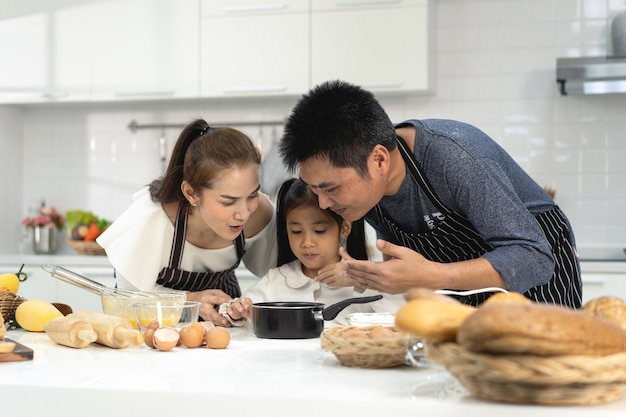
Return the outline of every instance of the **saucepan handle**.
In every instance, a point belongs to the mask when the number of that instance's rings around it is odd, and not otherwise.
[[[373,296],[363,297],[358,297],[346,299],[331,305],[327,307],[322,310],[322,318],[327,321],[332,320],[337,317],[337,316],[343,309],[352,304],[357,304],[368,303],[382,299],[382,295],[378,294]]]

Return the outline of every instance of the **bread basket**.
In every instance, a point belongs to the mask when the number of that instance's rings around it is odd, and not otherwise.
[[[4,319],[5,323],[12,324],[14,320],[15,316],[15,311],[19,305],[23,303],[26,299],[13,293],[9,291],[0,292],[0,313]]]
[[[492,355],[473,353],[454,343],[446,343],[438,344],[427,342],[425,346],[425,359],[443,366],[474,396],[488,400],[512,403],[527,403],[551,405],[567,405],[603,403],[617,400],[626,395],[626,352],[604,356],[559,356],[545,357],[530,355]]]
[[[105,250],[95,241],[85,241],[69,239],[67,244],[74,249],[74,250],[80,254],[87,255],[106,255]]]
[[[357,338],[348,338],[343,336],[344,333],[353,329],[357,329],[363,332],[367,335],[372,329],[382,327],[377,325],[370,326],[343,326],[324,330],[320,337],[320,341],[322,349],[333,353],[341,365],[353,367],[368,368],[389,368],[407,364],[406,357],[406,349],[407,338],[399,334],[395,337],[387,338],[371,338],[367,337]],[[396,333],[400,333],[393,327],[388,327]]]

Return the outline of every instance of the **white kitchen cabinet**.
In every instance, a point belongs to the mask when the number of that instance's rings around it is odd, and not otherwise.
[[[198,69],[198,0],[118,0],[93,3],[94,17],[91,30],[92,99],[97,101],[106,100],[113,100],[163,98],[191,98],[198,97],[199,80]]]
[[[374,92],[425,92],[431,88],[430,52],[431,34],[429,27],[429,13],[430,9],[428,0],[321,0],[311,2],[311,81],[313,86],[328,80],[340,79],[354,83]]]
[[[200,67],[201,79],[201,96],[206,97],[295,95],[307,92],[309,85],[309,24],[308,1],[302,0],[279,3],[256,1],[219,1],[203,0],[202,7]]]
[[[89,99],[90,91],[90,50],[88,31],[92,20],[90,9],[80,5],[72,7],[62,7],[56,2],[50,2],[44,7],[35,11],[21,4],[6,5],[0,13],[0,54],[3,58],[3,63],[0,67],[0,102],[23,102],[76,101]]]
[[[583,283],[583,303],[600,296],[616,296],[626,301],[626,262],[621,262],[615,261],[611,262],[595,261],[581,261],[581,271]]]

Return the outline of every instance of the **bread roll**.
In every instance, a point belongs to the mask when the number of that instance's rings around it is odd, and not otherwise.
[[[498,302],[502,302],[509,303],[514,302],[529,303],[533,302],[522,294],[517,292],[498,292],[490,297],[482,304],[483,306],[491,303]]]
[[[589,301],[583,306],[583,310],[602,318],[621,327],[622,329],[626,330],[626,304],[621,298],[610,296],[602,296]]]
[[[417,298],[408,302],[397,311],[395,319],[395,324],[398,329],[420,338],[435,342],[451,342],[455,341],[458,328],[465,319],[476,311],[475,307],[470,306],[459,303],[425,298]]]
[[[626,351],[626,331],[615,325],[579,310],[572,310],[564,307],[535,303],[496,303],[483,306],[465,320],[458,330],[457,342],[470,351],[497,354],[530,354],[542,356],[571,355],[587,355],[596,356],[607,355]]]
[[[456,299],[447,295],[437,293],[433,290],[428,288],[422,287],[417,287],[409,290],[405,292],[404,297],[406,301],[410,301],[416,299],[429,299],[461,304],[457,299]]]

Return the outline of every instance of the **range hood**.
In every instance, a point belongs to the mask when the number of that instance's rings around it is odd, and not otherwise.
[[[600,57],[562,58],[557,58],[557,72],[556,76],[561,95],[578,95],[601,94],[626,93],[626,57],[612,57],[602,56]]]

